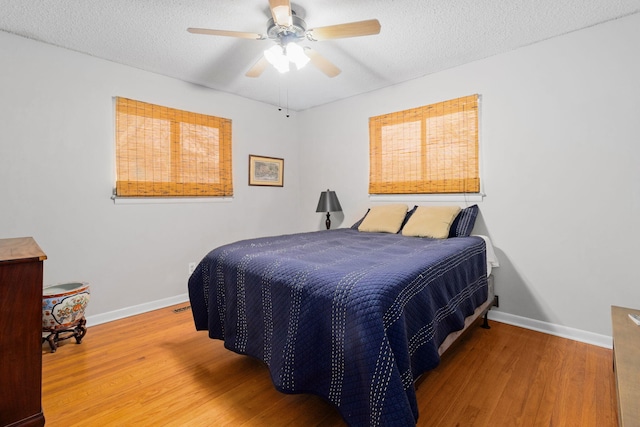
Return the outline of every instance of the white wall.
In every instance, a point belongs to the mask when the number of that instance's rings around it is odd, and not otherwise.
[[[45,284],[81,279],[92,284],[92,300],[87,311],[90,319],[130,307],[185,296],[188,262],[200,260],[212,247],[243,238],[324,228],[324,215],[313,212],[321,190],[335,189],[345,212],[332,214],[333,228],[349,226],[372,204],[368,197],[368,117],[471,94],[482,94],[481,140],[484,198],[476,231],[492,236],[502,265],[495,272],[501,315],[594,335],[610,336],[610,304],[640,307],[640,274],[636,268],[640,228],[636,224],[640,211],[640,83],[640,14],[614,21],[389,88],[295,114],[287,120],[276,108],[0,32],[3,66],[0,73],[0,237],[33,236],[50,258],[45,262]],[[110,198],[114,180],[114,149],[112,99],[115,95],[233,119],[234,200],[226,203],[114,205]],[[248,153],[285,158],[285,188],[247,187]]]
[[[0,32],[0,128],[0,238],[33,236],[48,256],[45,262],[45,284],[87,280],[91,285],[92,298],[87,311],[89,321],[114,311],[164,300],[185,299],[189,262],[200,260],[208,251],[221,244],[249,237],[298,231],[299,169],[298,165],[299,143],[295,122],[273,107],[48,45]],[[201,203],[116,205],[110,198],[115,181],[113,103],[114,95],[232,119],[233,137],[234,198],[231,202]],[[285,186],[281,188],[248,186],[248,153],[285,158]]]
[[[298,118],[306,141],[300,166],[305,173],[300,187],[313,190],[310,197],[304,192],[301,205],[312,205],[317,191],[328,186],[337,193],[344,210],[341,226],[350,226],[374,203],[368,199],[368,117],[477,93],[481,95],[481,163],[484,190],[487,196],[480,204],[481,217],[475,231],[492,236],[502,266],[494,272],[503,318],[540,321],[574,335],[610,336],[610,304],[640,308],[640,271],[638,267],[640,232],[640,85],[640,13],[621,19],[371,93],[305,111]],[[318,218],[307,214],[305,227],[318,227]]]

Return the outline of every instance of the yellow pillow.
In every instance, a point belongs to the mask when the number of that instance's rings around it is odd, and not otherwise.
[[[450,227],[460,210],[459,206],[432,206],[428,207],[422,206],[417,208],[403,228],[402,235],[409,236],[440,238],[448,238]]]
[[[399,230],[405,217],[407,210],[407,204],[392,204],[390,205],[376,206],[371,208],[366,216],[358,228],[359,231],[364,232],[376,232],[397,233]]]

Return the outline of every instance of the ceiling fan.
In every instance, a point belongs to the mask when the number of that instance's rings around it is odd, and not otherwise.
[[[374,19],[309,29],[307,29],[306,23],[291,10],[290,0],[269,0],[272,18],[268,20],[266,34],[198,28],[187,28],[188,33],[212,35],[261,40],[272,39],[276,44],[264,52],[264,54],[246,73],[246,77],[259,77],[270,63],[281,73],[289,71],[290,63],[294,63],[297,69],[301,69],[308,61],[329,77],[334,77],[341,73],[340,69],[313,49],[307,46],[301,47],[298,43],[304,40],[315,41],[363,36],[378,34],[381,27],[378,20]]]

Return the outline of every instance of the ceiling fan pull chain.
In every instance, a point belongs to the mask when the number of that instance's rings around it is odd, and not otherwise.
[[[286,90],[286,117],[288,118],[290,117],[289,112],[289,86],[288,81],[287,79]]]
[[[278,111],[282,111],[282,88],[282,76],[280,76],[280,78],[278,81]]]

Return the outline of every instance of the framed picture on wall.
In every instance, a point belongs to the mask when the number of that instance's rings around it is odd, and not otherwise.
[[[265,156],[249,155],[249,185],[256,186],[274,186],[283,187],[284,160],[280,158],[266,157]]]

